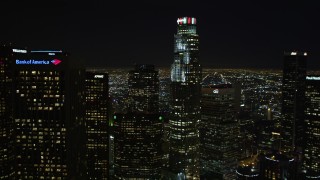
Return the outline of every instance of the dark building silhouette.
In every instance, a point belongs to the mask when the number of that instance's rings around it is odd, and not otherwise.
[[[84,86],[85,74],[80,62],[72,61],[68,54],[62,51],[53,51],[30,51],[26,56],[12,58],[12,70],[13,75],[12,82],[12,105],[13,109],[12,116],[14,120],[15,158],[15,171],[17,179],[44,179],[48,177],[58,179],[79,179],[85,177],[84,156],[85,146],[84,137],[85,133],[84,118]]]
[[[169,139],[170,143],[169,162],[169,168],[174,178],[200,179],[199,172],[199,142],[197,126],[200,119],[200,104],[202,73],[202,69],[199,63],[199,37],[196,31],[196,19],[191,17],[183,17],[178,19],[177,33],[174,37],[174,61],[171,67],[171,110],[169,119],[170,129],[170,135]]]
[[[86,134],[87,142],[86,146],[87,150],[87,161],[88,179],[108,179],[109,175],[109,135],[108,131],[109,121],[109,97],[108,74],[104,73],[94,72],[86,72],[86,120]]]
[[[258,151],[263,154],[268,154],[274,150],[280,150],[276,147],[279,146],[280,137],[280,133],[275,131],[276,128],[275,127],[276,122],[272,120],[260,120],[255,123],[256,135],[256,139]]]
[[[288,179],[292,180],[299,179],[297,168],[297,163],[294,158],[290,158],[290,157],[283,154],[277,153],[274,152],[260,157],[260,179],[268,180],[279,179]]]
[[[114,142],[115,148],[114,152],[115,162],[115,167],[114,171],[116,179],[160,179],[161,162],[162,158],[160,141],[162,136],[162,116],[160,116],[158,112],[159,98],[159,83],[158,72],[155,70],[153,65],[136,65],[135,70],[129,72],[129,78],[128,82],[129,90],[129,108],[127,113],[116,113],[114,117]]]
[[[281,135],[282,137],[282,144],[281,149],[285,152],[302,151],[304,134],[304,125],[305,93],[306,71],[307,57],[307,53],[303,52],[285,52],[284,57],[283,71],[282,92],[282,123],[281,121],[282,131]]]
[[[308,75],[306,78],[306,105],[305,114],[306,114],[305,123],[306,126],[305,137],[304,163],[303,164],[306,171],[306,175],[307,179],[320,179],[320,76],[316,76]]]
[[[12,81],[14,77],[12,69],[16,58],[22,58],[26,57],[27,50],[23,48],[17,48],[10,45],[2,45],[0,48],[0,109],[0,168],[0,179],[12,179],[15,174],[15,154],[14,156],[15,142],[14,132],[15,126],[13,116],[13,100],[12,96],[13,94]]]
[[[210,177],[220,179],[236,179],[236,174],[237,162],[240,153],[238,141],[240,130],[239,124],[236,119],[236,108],[235,104],[237,104],[235,99],[236,91],[231,84],[222,84],[203,88],[202,87],[201,110],[201,122],[199,127],[200,135],[200,148],[201,156],[200,160],[201,164],[201,174],[209,179]]]
[[[155,113],[159,113],[159,78],[158,71],[155,70],[154,65],[139,64],[141,65],[135,65],[135,69],[130,71],[129,74],[128,86],[129,90],[129,111],[134,112]]]

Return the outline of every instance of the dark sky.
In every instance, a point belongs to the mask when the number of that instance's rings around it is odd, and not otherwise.
[[[63,49],[71,53],[72,57],[85,60],[88,66],[129,66],[135,63],[148,63],[160,66],[170,66],[173,61],[173,36],[176,31],[176,18],[184,16],[192,16],[197,18],[198,33],[200,37],[200,59],[203,65],[212,67],[275,68],[281,68],[283,51],[288,50],[300,50],[309,51],[308,68],[320,68],[320,3],[316,0],[306,0],[298,2],[282,0],[274,1],[215,1],[204,0],[192,1],[176,1],[172,3],[164,1],[128,1],[90,0],[85,1],[67,0],[43,1],[35,0],[0,0],[0,43],[11,42],[19,46],[25,46],[31,49]]]

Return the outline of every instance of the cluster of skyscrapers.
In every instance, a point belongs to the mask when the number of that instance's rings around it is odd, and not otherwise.
[[[197,20],[192,17],[182,17],[177,20],[177,33],[174,37],[174,61],[171,67],[170,100],[170,112],[162,115],[159,110],[159,74],[153,65],[138,64],[129,72],[127,100],[127,109],[122,112],[115,112],[111,105],[112,99],[109,95],[108,73],[96,71],[86,71],[85,67],[61,50],[32,50],[10,46],[0,46],[0,179],[151,179],[304,179],[320,179],[320,76],[307,74],[307,52],[285,52],[284,57],[282,94],[282,115],[280,121],[273,121],[271,109],[267,111],[268,117],[257,126],[259,137],[257,152],[250,155],[241,152],[243,147],[242,140],[244,135],[242,129],[247,125],[240,122],[240,106],[241,84],[222,82],[203,85],[202,67],[199,61],[199,39],[196,26]]]

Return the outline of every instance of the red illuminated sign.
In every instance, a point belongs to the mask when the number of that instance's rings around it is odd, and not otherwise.
[[[55,59],[51,61],[54,65],[57,65],[61,63],[63,61],[56,59]]]
[[[196,18],[190,17],[181,17],[183,18],[178,18],[177,23],[177,24],[181,25],[186,24],[191,25],[195,25],[196,23]]]

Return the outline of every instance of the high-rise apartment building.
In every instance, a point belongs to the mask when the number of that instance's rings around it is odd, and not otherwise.
[[[202,87],[201,110],[201,121],[199,126],[200,134],[200,152],[201,174],[204,178],[211,179],[235,179],[236,177],[237,160],[239,159],[239,146],[238,139],[240,132],[239,124],[236,119],[236,91],[231,84],[222,84],[203,88]]]
[[[115,179],[160,179],[161,162],[162,158],[161,149],[161,142],[162,130],[161,132],[162,118],[158,113],[159,95],[159,83],[158,72],[155,70],[153,65],[136,65],[135,70],[129,71],[128,87],[129,85],[129,108],[127,113],[117,113],[114,117],[114,123],[115,165]]]
[[[109,135],[108,131],[109,123],[109,96],[108,75],[107,73],[91,72],[86,72],[86,80],[85,84],[86,94],[86,111],[85,109],[86,114],[85,118],[86,126],[86,136],[87,140],[86,144],[87,162],[87,173],[88,179],[98,179],[96,180],[108,179],[109,175]]]
[[[292,152],[297,151],[301,152],[303,144],[304,132],[304,125],[305,93],[307,54],[306,52],[285,52],[284,57],[283,71],[282,92],[282,123],[281,121],[282,130],[281,134],[282,138],[281,150],[284,152]]]
[[[320,76],[308,75],[306,78],[306,103],[305,116],[306,114],[305,123],[306,127],[305,136],[304,164],[304,168],[306,171],[306,175],[307,179],[320,179]]]
[[[83,156],[85,148],[84,136],[85,132],[84,119],[84,80],[85,78],[84,69],[79,66],[79,62],[73,61],[70,59],[68,54],[62,51],[44,51],[31,51],[24,57],[17,57],[13,59],[11,72],[13,73],[12,94],[13,112],[12,114],[15,126],[15,149],[16,167],[15,171],[17,179],[45,179],[49,177],[53,179],[79,179],[85,176]]]
[[[177,28],[177,33],[174,37],[174,61],[171,67],[171,110],[169,119],[170,129],[170,135],[169,139],[170,143],[169,154],[169,168],[171,172],[176,178],[199,179],[199,135],[197,127],[200,117],[200,100],[201,92],[202,70],[201,66],[199,63],[199,37],[196,30],[196,18],[190,17],[182,17],[177,20],[178,27]]]

